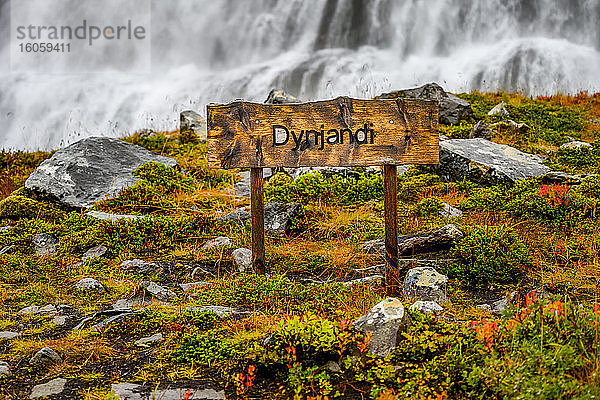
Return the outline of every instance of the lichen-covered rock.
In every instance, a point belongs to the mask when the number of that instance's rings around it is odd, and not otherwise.
[[[405,296],[416,299],[416,300],[437,302],[439,304],[443,304],[446,300],[446,296],[444,291],[444,287],[448,279],[445,275],[439,273],[432,267],[418,267],[410,269],[406,275],[403,286]]]
[[[248,249],[244,248],[238,248],[232,252],[232,256],[237,270],[242,273],[249,273],[253,271],[252,264],[252,251]]]
[[[173,159],[157,155],[146,149],[117,139],[102,137],[89,137],[81,140],[65,148],[58,151],[50,158],[42,162],[36,170],[30,175],[25,184],[26,188],[42,196],[47,196],[69,207],[82,208],[91,207],[94,203],[116,195],[122,189],[136,183],[139,179],[132,174],[137,168],[146,162],[151,161],[174,167],[178,163]]]
[[[474,139],[454,139],[440,142],[440,161],[437,168],[440,175],[449,180],[457,180],[468,179],[483,185],[513,184],[520,179],[542,176],[552,170],[543,164],[542,158],[536,155],[524,153],[510,146],[497,144],[480,138]]]
[[[436,314],[443,312],[443,307],[437,303],[433,301],[423,301],[419,300],[414,302],[409,308],[411,311],[415,310],[423,313]]]
[[[131,260],[126,260],[121,263],[120,267],[127,272],[145,275],[159,275],[163,273],[163,268],[159,265],[157,263],[145,261],[140,259],[133,259]]]
[[[398,237],[398,252],[399,256],[405,256],[445,250],[451,247],[454,242],[463,238],[464,234],[453,224],[448,224],[438,229],[409,234]],[[376,239],[363,243],[360,247],[361,250],[369,253],[385,252],[385,239]]]
[[[43,256],[52,255],[56,254],[56,247],[58,243],[58,240],[52,236],[45,233],[30,235],[29,237],[33,244],[35,249],[36,255],[41,257]]]
[[[410,325],[410,318],[401,301],[396,298],[390,297],[380,302],[364,315],[354,322],[355,328],[364,332],[372,334],[369,344],[369,348],[371,352],[379,357],[385,357],[395,349],[398,339],[398,334],[405,330]]]
[[[62,359],[58,353],[49,347],[44,347],[33,355],[29,361],[29,364],[34,367],[39,368],[45,367],[54,364],[61,363]]]
[[[376,99],[390,99],[399,97],[404,98],[413,98],[435,100],[439,102],[439,122],[443,124],[459,124],[461,120],[466,120],[473,117],[473,112],[470,103],[444,91],[442,87],[436,83],[430,83],[419,87],[391,92],[382,94],[376,97]]]
[[[232,244],[232,240],[228,237],[222,236],[208,240],[201,248],[201,250],[205,250],[209,249],[218,248],[230,245]]]
[[[75,284],[74,288],[79,291],[91,293],[101,293],[105,291],[104,286],[94,278],[83,278]]]

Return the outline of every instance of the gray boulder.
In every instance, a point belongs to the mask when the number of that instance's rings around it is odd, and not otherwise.
[[[443,124],[459,124],[461,120],[466,120],[473,117],[473,112],[470,103],[444,91],[442,87],[435,83],[430,83],[416,88],[406,89],[383,94],[374,98],[379,99],[408,98],[435,100],[439,102],[439,122]]]
[[[478,121],[471,130],[469,134],[469,138],[482,138],[486,140],[491,140],[492,136],[492,132],[489,128],[489,125],[486,124],[482,121]]]
[[[241,180],[235,183],[232,188],[227,188],[228,192],[232,193],[237,197],[249,197],[251,193],[251,182],[250,171],[243,171],[239,173]],[[263,180],[267,180],[272,176],[272,172],[271,168],[263,168]]]
[[[56,254],[56,247],[58,243],[58,240],[52,236],[45,233],[41,233],[39,234],[30,235],[29,237],[33,244],[35,249],[36,255],[41,257],[43,256],[52,255]]]
[[[440,160],[437,168],[440,175],[449,180],[456,180],[469,179],[483,185],[513,184],[518,180],[542,176],[552,170],[542,163],[542,157],[522,152],[510,146],[497,144],[480,138],[475,139],[454,139],[440,142]]]
[[[272,89],[268,95],[267,99],[265,101],[266,104],[280,104],[299,103],[300,101],[294,96],[281,90],[276,89]]]
[[[163,268],[159,265],[157,263],[145,261],[140,259],[124,260],[120,265],[121,268],[126,271],[132,273],[146,275],[159,275],[163,273]]]
[[[442,204],[443,206],[442,211],[441,209],[439,213],[442,217],[447,218],[455,218],[459,217],[463,215],[463,212],[459,209],[450,205],[450,204],[443,202]]]
[[[105,289],[102,284],[93,278],[83,278],[75,284],[74,288],[79,291],[91,293],[101,293],[105,291]]]
[[[450,248],[454,242],[460,240],[465,235],[453,224],[448,224],[438,229],[409,234],[398,237],[398,252],[399,256],[406,256],[425,253],[441,251]],[[385,252],[385,239],[376,239],[364,243],[360,246],[360,250],[368,253]]]
[[[63,378],[56,378],[46,383],[34,386],[30,395],[28,399],[34,399],[57,395],[61,394],[64,390],[67,380]]]
[[[107,247],[106,247],[102,245],[98,245],[100,246],[96,246],[89,249],[84,253],[82,257],[82,261],[86,261],[86,260],[104,256],[108,250]]]
[[[232,240],[229,237],[221,236],[209,240],[202,246],[200,250],[205,250],[209,249],[218,248],[230,245],[232,244]]]
[[[166,302],[169,302],[177,298],[176,294],[170,290],[153,282],[149,281],[143,281],[139,284],[145,291],[158,300]]]
[[[234,263],[238,271],[242,273],[249,273],[253,271],[252,264],[252,251],[246,248],[238,248],[232,252],[232,256],[234,260]]]
[[[443,312],[443,308],[437,303],[433,301],[423,301],[419,300],[414,302],[409,308],[409,310],[414,311],[418,311],[422,313],[437,314]]]
[[[359,172],[350,167],[300,167],[296,168],[283,168],[286,173],[293,179],[295,180],[302,176],[318,172],[327,177],[336,176],[340,176],[344,178],[354,177],[355,178],[359,176]],[[375,175],[381,173],[381,167],[366,167],[364,173],[367,175]],[[411,166],[409,165],[397,165],[398,174],[401,175]]]
[[[398,334],[405,330],[410,325],[410,318],[401,301],[395,298],[390,297],[380,302],[364,315],[354,322],[354,327],[361,331],[372,334],[369,347],[372,353],[379,357],[385,357],[395,349],[398,339]]]
[[[509,112],[506,108],[506,102],[502,101],[491,109],[488,113],[489,116],[499,114],[505,116],[509,116]]]
[[[20,312],[17,313],[24,315],[32,315],[41,314],[56,315],[58,311],[56,307],[55,306],[51,304],[47,304],[46,306],[40,307],[36,305],[34,305],[28,306],[18,311]]]
[[[157,155],[146,149],[117,139],[101,137],[89,137],[81,140],[65,148],[58,151],[50,158],[42,162],[26,181],[25,187],[43,196],[51,198],[69,207],[82,208],[89,208],[96,202],[115,196],[122,189],[136,183],[140,179],[132,175],[134,171],[145,162],[152,161],[173,167],[177,166],[177,162],[173,159]]]
[[[300,206],[298,203],[291,203],[269,202],[264,205],[264,217],[265,233],[267,236],[279,238],[284,236],[291,217],[297,212]],[[244,226],[251,217],[251,212],[247,209],[241,209],[223,216],[217,220],[223,221],[227,221]]]
[[[45,367],[54,364],[61,363],[62,359],[58,353],[49,347],[44,347],[33,355],[29,361],[29,364],[34,367],[39,368]]]
[[[406,275],[403,286],[405,296],[409,297],[413,297],[417,300],[426,301],[432,301],[442,305],[445,302],[446,298],[444,287],[448,279],[446,276],[439,273],[432,267],[418,267],[410,269]]]

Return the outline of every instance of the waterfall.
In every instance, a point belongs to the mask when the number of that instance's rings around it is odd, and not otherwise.
[[[139,129],[172,130],[177,128],[179,111],[191,108],[203,114],[207,102],[227,102],[239,98],[262,102],[271,88],[281,88],[305,100],[330,98],[341,94],[368,99],[383,92],[435,81],[450,91],[520,91],[528,95],[600,91],[600,0],[188,0],[152,1],[151,30],[152,52],[151,73],[125,72],[103,72],[83,74],[50,74],[11,72],[9,58],[10,2],[0,0],[0,88],[0,148],[23,149],[44,149],[57,148],[91,135],[121,137]],[[104,1],[88,1],[90,14]],[[67,9],[52,12],[68,13]]]

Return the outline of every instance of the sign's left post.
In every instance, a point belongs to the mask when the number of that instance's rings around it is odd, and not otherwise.
[[[265,274],[265,256],[264,233],[264,206],[263,183],[263,168],[252,168],[251,169],[251,222],[252,244],[252,260],[255,273],[260,274]]]

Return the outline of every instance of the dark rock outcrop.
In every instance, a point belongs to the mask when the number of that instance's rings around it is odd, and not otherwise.
[[[116,195],[124,188],[135,184],[139,179],[132,174],[137,168],[146,162],[152,161],[173,167],[177,166],[177,160],[157,155],[146,149],[117,139],[102,137],[91,137],[79,141],[65,148],[58,151],[50,158],[42,162],[36,170],[30,175],[25,184],[26,189],[30,190],[43,197],[47,197],[67,206],[77,208],[90,208],[94,203]]]

